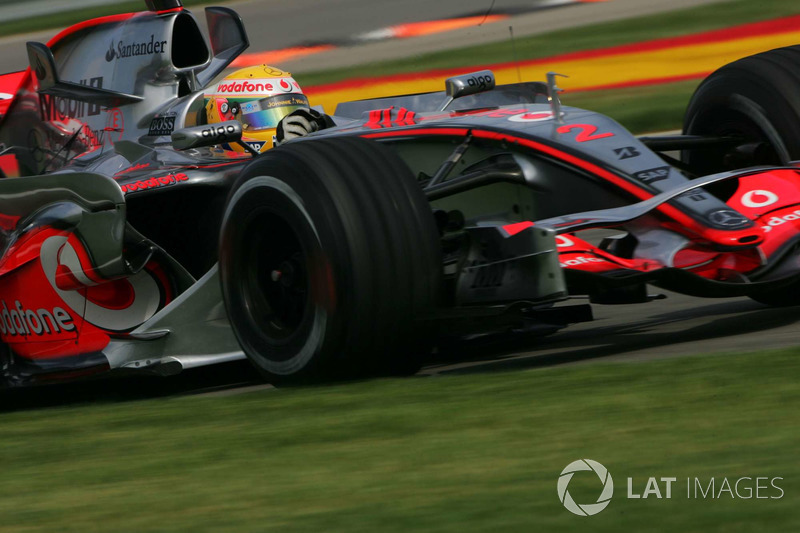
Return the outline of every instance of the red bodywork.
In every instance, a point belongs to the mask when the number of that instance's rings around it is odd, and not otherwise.
[[[11,246],[0,267],[0,340],[10,346],[17,355],[33,361],[61,358],[99,352],[108,345],[111,338],[124,336],[170,302],[173,297],[172,284],[162,268],[153,260],[139,273],[129,278],[103,279],[97,272],[83,245],[74,233],[45,227],[25,234]]]

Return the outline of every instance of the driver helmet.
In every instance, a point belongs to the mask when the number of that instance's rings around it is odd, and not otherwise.
[[[287,115],[300,108],[309,109],[308,100],[297,83],[288,72],[264,64],[240,69],[227,76],[215,86],[205,93],[205,106],[207,122],[213,124],[230,120],[237,120],[242,124],[243,132],[242,141],[258,152],[263,152],[274,146],[277,124]],[[221,145],[221,149],[244,153],[244,148],[235,143]]]

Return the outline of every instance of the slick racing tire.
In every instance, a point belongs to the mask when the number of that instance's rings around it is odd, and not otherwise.
[[[702,175],[759,165],[784,165],[793,160],[800,159],[800,46],[790,46],[769,51],[741,59],[718,69],[702,82],[692,97],[684,117],[684,133],[690,135],[731,136],[739,139],[735,146],[729,145],[716,148],[706,148],[684,151],[681,156],[695,175]]]
[[[406,164],[388,148],[356,136],[297,141],[271,150],[250,163],[234,185],[226,207],[220,241],[220,275],[224,302],[234,332],[249,360],[274,384],[311,379],[339,379],[370,374],[414,373],[430,348],[434,325],[431,316],[439,295],[442,264],[439,236],[430,205]]]

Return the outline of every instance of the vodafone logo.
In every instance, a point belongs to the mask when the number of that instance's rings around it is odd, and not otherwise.
[[[160,297],[159,287],[151,275],[143,270],[133,276],[117,282],[127,284],[128,296],[123,302],[108,303],[95,302],[85,296],[85,291],[60,289],[56,282],[56,271],[61,265],[86,286],[96,285],[84,275],[82,266],[76,252],[65,236],[53,236],[43,242],[40,252],[40,258],[43,271],[50,284],[69,310],[77,316],[83,316],[86,321],[108,331],[127,331],[141,324],[154,315],[158,308]],[[62,319],[56,324],[66,331],[71,323],[71,317],[66,310],[63,315],[55,308],[51,313],[55,319]]]
[[[277,84],[277,89],[283,92],[287,93],[291,92],[295,89],[292,84],[293,80],[281,79]]]
[[[602,259],[593,257],[578,256],[577,258],[565,261],[560,263],[561,267],[578,266],[591,263],[602,263],[606,262]]]
[[[27,309],[18,299],[10,307],[4,300],[0,300],[0,332],[4,336],[22,336],[35,335],[39,336],[74,331],[76,327],[70,314],[61,307],[32,309]]]
[[[800,221],[800,209],[799,209],[782,216],[774,216],[769,219],[762,227],[765,233],[771,231],[773,227],[779,226],[784,224],[788,222],[796,222]]]
[[[270,79],[262,79],[228,80],[220,82],[217,86],[215,93],[216,95],[231,96],[270,96],[283,93],[301,92],[300,88],[293,78],[272,78]]]
[[[741,203],[746,207],[755,208],[765,207],[776,203],[780,198],[773,192],[765,190],[753,190],[744,194],[741,199]]]
[[[559,247],[569,247],[574,246],[575,243],[570,238],[563,235],[557,235],[555,241],[556,239],[556,246]]]
[[[269,92],[274,91],[274,87],[272,83],[267,81],[235,80],[228,82],[222,82],[218,84],[216,92],[219,94],[244,94]]]
[[[534,122],[550,120],[553,118],[552,112],[537,112],[533,113],[527,113],[516,115],[509,117],[509,120],[513,122]]]

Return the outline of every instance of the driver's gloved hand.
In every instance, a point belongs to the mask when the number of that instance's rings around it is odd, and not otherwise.
[[[282,119],[277,127],[276,136],[277,144],[279,145],[289,140],[307,135],[311,133],[334,125],[333,121],[329,116],[312,109],[298,109],[293,112]]]

